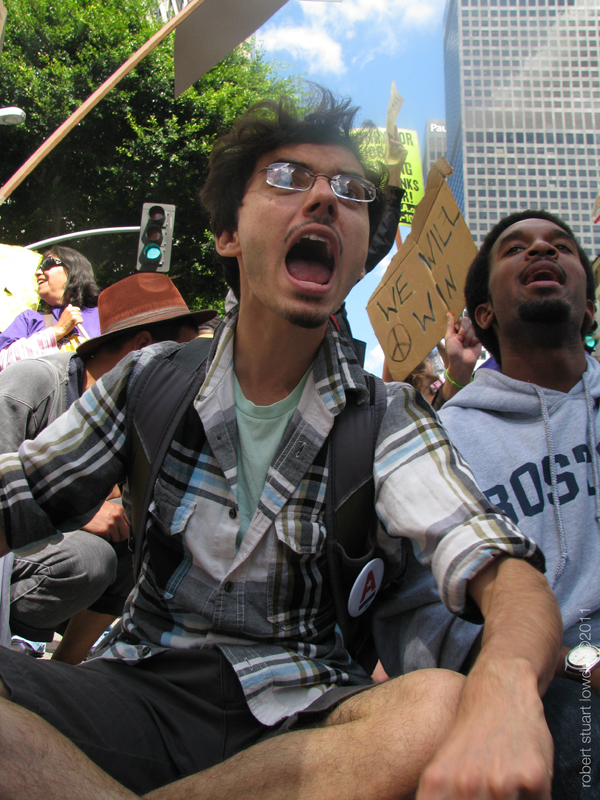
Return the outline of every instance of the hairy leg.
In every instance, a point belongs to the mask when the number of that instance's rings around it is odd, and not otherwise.
[[[14,704],[7,699],[0,699],[0,796],[5,800],[80,800],[85,797],[101,800],[133,800],[136,796],[117,783],[96,766],[68,740],[38,716]],[[0,694],[5,698],[10,694],[5,686],[0,680]]]
[[[153,800],[240,800],[281,798],[335,800],[398,800],[414,796],[421,772],[452,725],[463,685],[462,676],[441,670],[426,670],[398,678],[345,701],[318,727],[285,734],[250,748],[220,765],[145,795]],[[6,700],[0,700],[0,757],[2,761],[0,795],[7,800],[79,800],[84,795],[98,800],[130,800],[136,797],[106,775],[64,737],[40,718]],[[0,681],[0,696],[9,697],[7,688]]]
[[[273,800],[279,798],[334,800],[400,800],[414,795],[422,771],[453,724],[464,680],[460,675],[442,670],[423,670],[392,680],[349,699],[336,708],[321,726],[288,733],[253,746],[216,767],[157,790],[145,796],[149,800]]]

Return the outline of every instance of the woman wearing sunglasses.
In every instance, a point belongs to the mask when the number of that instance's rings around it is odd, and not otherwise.
[[[27,310],[18,315],[15,319],[0,335],[0,370],[16,361],[48,354],[60,350],[74,350],[86,339],[100,335],[97,307],[97,298],[100,290],[96,283],[91,263],[80,253],[72,248],[56,246],[45,254],[35,273],[41,303],[39,311]]]

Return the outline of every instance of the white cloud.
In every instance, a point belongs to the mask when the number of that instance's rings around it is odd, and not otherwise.
[[[342,57],[342,47],[323,30],[305,26],[282,26],[268,28],[259,36],[265,50],[274,52],[284,51],[296,60],[308,62],[310,71],[332,72],[338,74],[342,73],[345,69]]]
[[[363,36],[368,31],[377,31],[381,34],[389,30],[389,26],[404,23],[422,24],[426,16],[430,18],[435,15],[442,17],[445,0],[344,0],[340,3],[301,3],[301,10],[305,17],[321,24],[327,23],[339,31],[346,29]]]
[[[384,51],[394,54],[414,29],[434,29],[441,25],[445,0],[343,0],[339,2],[303,2],[292,0],[275,16],[275,22],[268,23],[259,33],[259,37],[266,51],[285,51],[310,72],[331,72],[339,74],[350,64],[357,66],[368,62],[374,53]]]
[[[378,344],[377,346],[368,352],[365,361],[365,369],[377,375],[381,375],[384,362],[384,355],[381,346]]]

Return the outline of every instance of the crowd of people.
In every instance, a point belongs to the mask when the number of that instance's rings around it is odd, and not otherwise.
[[[365,373],[338,312],[390,223],[384,176],[366,163],[354,122],[356,108],[324,91],[310,113],[300,113],[289,98],[252,107],[214,146],[202,194],[233,301],[211,340],[197,337],[214,312],[190,312],[171,281],[159,273],[133,275],[94,296],[76,291],[77,263],[64,247],[45,255],[38,274],[40,296],[52,310],[54,324],[32,316],[6,330],[8,351],[24,341],[0,376],[0,555],[14,560],[10,625],[48,634],[70,619],[60,650],[47,662],[0,647],[0,796],[13,799],[244,798],[491,800],[600,797],[596,752],[600,735],[600,590],[596,576],[600,552],[600,365],[586,354],[582,340],[594,326],[595,286],[589,260],[564,221],[543,211],[525,211],[503,219],[490,231],[469,271],[465,289],[468,317],[458,323],[449,315],[445,343],[445,383],[432,392],[426,364],[410,383],[384,382]],[[83,659],[98,634],[120,617],[94,657]],[[482,343],[494,357],[496,368],[474,370]],[[86,337],[64,352],[69,334]]]

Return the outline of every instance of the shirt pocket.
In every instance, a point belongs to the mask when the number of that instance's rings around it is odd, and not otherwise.
[[[163,590],[165,598],[172,597],[191,566],[192,562],[191,554],[184,544],[185,529],[195,509],[195,503],[184,498],[175,498],[159,478],[155,486],[153,502],[149,509],[149,524],[146,537],[149,562],[157,587]]]
[[[325,527],[319,519],[301,516],[276,519],[274,526],[276,535],[274,557],[269,565],[267,583],[267,614],[269,622],[275,627],[274,634],[294,638],[302,638],[305,642],[322,630],[322,624],[325,617],[331,614],[331,602],[324,604],[324,588],[327,566],[325,550]]]
[[[171,489],[160,478],[156,481],[152,504],[148,510],[153,522],[159,526],[161,532],[166,536],[176,536],[183,537],[187,524],[196,507],[196,503],[183,497],[174,497]]]

